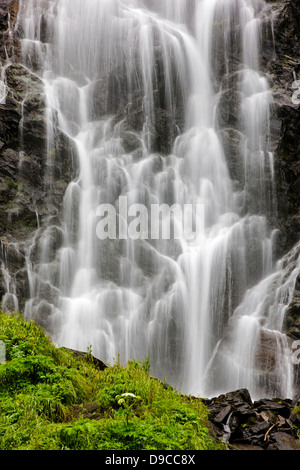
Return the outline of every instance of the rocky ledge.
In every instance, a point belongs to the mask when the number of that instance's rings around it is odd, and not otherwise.
[[[209,418],[211,427],[211,431],[215,436],[228,444],[230,450],[300,450],[300,441],[298,437],[300,425],[300,397],[293,400],[276,398],[272,399],[263,399],[253,402],[247,389],[241,389],[215,398],[202,400],[207,407],[210,413]]]

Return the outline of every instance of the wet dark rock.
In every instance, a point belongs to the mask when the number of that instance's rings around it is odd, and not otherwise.
[[[300,450],[300,440],[298,439],[299,425],[299,414],[296,407],[298,400],[281,399],[277,398],[271,399],[263,399],[253,402],[248,391],[244,389],[232,392],[207,400],[202,400],[209,410],[209,420],[211,424],[211,432],[215,434],[218,438],[228,443],[229,449],[240,450]]]
[[[227,163],[229,171],[230,176],[233,181],[235,185],[235,189],[240,190],[243,188],[244,178],[244,173],[243,162],[241,161],[240,154],[244,139],[243,135],[238,131],[232,127],[225,127],[220,130],[220,136],[223,146],[225,155],[227,156]]]
[[[35,298],[31,305],[32,307],[33,314],[31,314],[31,319],[39,324],[48,334],[53,335],[54,331],[53,327],[51,323],[51,317],[53,313],[53,305],[48,303],[44,300],[36,299]],[[36,312],[38,307],[38,319],[36,314]]]
[[[122,144],[125,151],[125,152],[129,152],[131,153],[138,149],[141,145],[141,140],[136,134],[136,133],[128,131],[127,132],[125,131],[122,135],[123,139]]]
[[[227,89],[222,91],[219,101],[219,106],[218,104],[219,112],[219,118],[220,126],[227,128],[234,128],[239,127],[238,125],[240,117],[240,101],[241,97],[239,92],[236,89],[236,83],[232,83],[231,87]]]
[[[153,136],[152,151],[160,153],[164,155],[168,155],[171,151],[174,141],[178,134],[175,122],[174,122],[170,113],[168,110],[160,108],[155,110],[154,125],[150,130]]]
[[[91,120],[95,120],[100,118],[104,116],[107,112],[107,106],[108,94],[107,81],[103,78],[104,79],[99,79],[95,81],[91,84],[89,88],[89,92],[90,108],[89,107],[90,116],[89,116]]]
[[[18,40],[17,35],[11,36],[9,29],[9,20],[11,28],[15,28],[19,7],[19,0],[1,0],[0,9],[0,41],[1,45],[0,52],[0,60],[5,60],[7,56],[15,58],[19,58],[20,52],[20,45]]]
[[[8,240],[3,237],[0,240],[0,261],[5,262],[6,266],[8,266],[10,271],[14,273],[18,271],[19,266],[25,264],[25,253],[19,245],[12,243],[8,243]]]
[[[10,54],[11,62],[5,69],[4,77],[7,89],[7,95],[5,101],[0,104],[0,237],[5,238],[5,258],[0,254],[0,262],[3,262],[11,277],[21,309],[29,295],[28,275],[24,274],[26,267],[23,244],[30,244],[33,236],[41,223],[50,216],[58,216],[61,208],[65,191],[68,183],[77,171],[77,157],[74,145],[59,129],[54,128],[53,147],[47,157],[47,131],[45,119],[45,106],[44,85],[38,77],[17,61],[19,54],[18,45],[14,43],[14,51]],[[0,11],[0,25],[5,32],[8,25],[6,21],[9,14],[12,23],[15,18],[15,9],[19,2],[12,1],[1,2]],[[0,298],[6,293],[6,279],[0,274]],[[59,247],[58,238],[52,237],[50,243],[52,248],[51,256],[55,256],[52,251]],[[0,39],[7,48],[7,37],[0,32]],[[18,246],[17,250],[23,256],[14,256],[12,246]]]
[[[273,94],[274,103],[271,118],[271,139],[275,160],[276,182],[276,190],[278,202],[278,222],[279,234],[277,238],[277,256],[281,256],[295,244],[300,239],[300,212],[299,172],[298,168],[300,151],[299,135],[300,131],[300,106],[292,101],[294,91],[293,86],[294,81],[300,79],[300,52],[299,48],[300,34],[300,17],[299,2],[295,0],[282,0],[280,1],[268,1],[266,17],[273,16],[273,26],[268,22],[265,26],[262,39],[264,46],[262,51],[261,64],[263,69],[267,75]]]
[[[261,66],[268,79],[273,95],[273,105],[271,115],[271,146],[274,154],[277,206],[277,213],[272,222],[276,224],[278,230],[275,240],[275,257],[280,258],[294,246],[300,240],[300,168],[299,164],[300,156],[300,105],[293,101],[294,90],[293,85],[295,81],[300,79],[300,52],[299,48],[300,34],[300,12],[298,0],[282,0],[278,1],[267,1],[266,16],[266,21],[263,28]],[[292,341],[300,338],[300,293],[296,286],[293,300],[287,310],[284,325],[284,330]],[[295,374],[296,381],[295,388],[299,388],[299,372],[296,367]],[[272,16],[273,22],[268,21]]]
[[[274,412],[279,415],[285,418],[289,418],[291,411],[292,400],[291,400],[262,399],[256,402],[255,403],[255,408],[258,413],[260,413],[264,411],[269,411]]]
[[[54,225],[50,225],[47,229],[39,231],[34,239],[32,243],[31,250],[31,260],[37,263],[40,258],[44,262],[51,262],[55,258],[57,250],[62,247],[63,241],[63,233],[60,227]]]
[[[286,313],[285,320],[285,329],[289,337],[296,340],[300,340],[300,295],[296,295],[298,296],[295,296],[288,308]]]
[[[295,450],[300,450],[300,441],[291,436],[286,434],[286,433],[281,432],[280,432],[273,433],[272,438],[275,441],[269,445],[267,449],[268,450],[286,450],[290,451]]]
[[[8,311],[15,310],[16,298],[18,303],[19,308],[23,309],[25,300],[29,295],[28,271],[24,267],[26,263],[25,256],[25,247],[21,244],[9,243],[7,237],[0,237],[0,266],[5,266],[6,272],[5,274],[0,268],[0,298],[5,296],[5,305]],[[8,272],[11,279],[9,283],[9,292],[7,292],[7,278]]]
[[[0,189],[7,190],[6,197],[0,200],[0,212],[1,218],[0,231],[13,240],[18,241],[37,228],[37,200],[43,200],[43,183],[44,153],[42,149],[45,145],[46,136],[43,116],[44,104],[44,99],[40,80],[20,65],[14,64],[6,68],[6,76],[8,91],[6,102],[1,105],[0,124],[0,132],[5,139],[0,151]]]

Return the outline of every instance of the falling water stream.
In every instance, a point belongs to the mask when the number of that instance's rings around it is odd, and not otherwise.
[[[260,37],[264,8],[264,0],[23,0],[18,17],[23,30],[22,49],[24,64],[42,77],[47,103],[46,111],[48,172],[45,176],[45,185],[50,192],[55,186],[53,164],[57,128],[69,138],[73,149],[69,163],[75,173],[65,192],[60,223],[50,220],[39,229],[27,254],[31,296],[26,305],[25,315],[47,315],[52,335],[57,344],[84,351],[91,346],[94,355],[109,363],[149,357],[152,371],[156,376],[180,387],[182,391],[204,397],[242,387],[248,388],[254,396],[291,396],[293,381],[286,337],[282,333],[283,315],[298,271],[285,272],[283,261],[273,266],[273,232],[268,223],[268,215],[276,209],[274,189],[273,157],[270,151],[269,117],[272,98],[267,81],[259,70]],[[177,239],[121,238],[102,240],[97,236],[98,208],[103,204],[112,204],[119,213],[121,196],[129,205],[142,204],[150,211],[153,204],[204,206],[204,236]],[[230,169],[231,154],[224,146],[221,118],[226,88],[233,85],[237,118],[231,129],[239,136],[237,177],[233,178]],[[274,345],[270,364],[258,358],[265,337]],[[54,230],[60,242],[54,254],[50,247]],[[33,247],[39,246],[38,262],[33,261]],[[163,136],[163,143],[158,138],[159,131]]]

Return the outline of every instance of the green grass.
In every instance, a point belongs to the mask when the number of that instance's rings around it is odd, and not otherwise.
[[[115,365],[102,371],[96,368],[91,353],[81,358],[62,348],[56,348],[40,327],[32,322],[25,322],[20,314],[8,315],[0,311],[0,340],[5,343],[6,355],[6,363],[0,365],[0,450],[220,450],[225,447],[208,434],[207,422],[207,411],[200,399],[184,396],[149,375],[149,361],[142,363],[131,361],[123,368],[117,360]]]

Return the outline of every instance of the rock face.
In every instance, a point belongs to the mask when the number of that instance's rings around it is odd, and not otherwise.
[[[2,0],[0,7],[0,34],[1,46],[3,45],[5,47],[1,47],[0,54],[1,60],[6,60],[7,56],[17,59],[19,58],[19,52],[20,52],[18,40],[16,36],[11,34],[12,29],[16,23],[19,6],[19,0]]]
[[[279,230],[277,240],[277,255],[281,256],[295,245],[300,239],[300,103],[300,52],[299,48],[300,36],[300,15],[299,2],[295,0],[284,0],[280,1],[268,1],[268,16],[273,15],[273,28],[265,28],[262,40],[267,47],[263,48],[262,66],[268,77],[272,89],[274,100],[271,119],[271,130],[272,142],[275,160],[276,184],[276,191],[278,204],[277,225]],[[300,279],[298,278],[294,294],[294,299],[290,305],[286,314],[285,330],[292,339],[300,340]]]
[[[273,104],[271,112],[270,144],[274,157],[277,204],[277,211],[269,214],[270,222],[278,228],[278,232],[276,240],[276,256],[281,257],[295,245],[300,239],[300,166],[299,160],[300,152],[300,84],[300,55],[299,45],[300,25],[300,13],[298,0],[267,0],[266,8],[262,17],[262,51],[260,67],[268,81],[273,97]],[[241,144],[242,136],[238,133],[239,109],[239,91],[236,85],[237,65],[233,59],[230,69],[222,82],[215,85],[217,90],[221,87],[222,91],[219,104],[219,122],[223,144],[231,177],[239,186],[238,179],[242,182],[241,175],[242,171],[238,150]],[[215,68],[225,68],[224,59],[221,55]],[[238,46],[232,45],[232,54],[240,54]]]
[[[65,189],[71,176],[66,157],[70,149],[70,142],[57,130],[56,148],[51,153],[52,161],[47,156],[47,131],[45,121],[45,112],[46,104],[41,80],[20,63],[20,46],[16,24],[19,2],[15,0],[3,0],[0,7],[0,41],[1,45],[0,60],[3,64],[0,85],[0,268],[3,263],[9,272],[10,280],[7,280],[7,273],[0,272],[0,298],[8,291],[8,300],[13,294],[18,297],[20,309],[24,306],[24,301],[28,296],[28,281],[25,266],[26,249],[33,234],[44,219],[51,216],[56,217],[60,209]],[[52,172],[53,192],[45,191],[45,174]],[[15,285],[13,293],[8,284]],[[55,160],[55,172],[52,171]],[[11,307],[8,302],[4,307]]]
[[[271,119],[271,132],[273,149],[275,157],[276,185],[276,190],[278,202],[278,225],[280,230],[278,240],[278,254],[281,255],[292,247],[300,238],[300,137],[300,88],[295,81],[300,79],[300,52],[299,48],[300,34],[300,17],[299,2],[295,0],[284,0],[279,2],[269,1],[267,16],[273,16],[273,28],[265,27],[262,41],[267,47],[263,48],[262,66],[268,77],[273,94],[274,101]]]
[[[242,389],[208,400],[203,400],[210,413],[209,417],[212,433],[222,440],[228,443],[230,449],[237,450],[300,450],[300,443],[298,436],[300,420],[299,407],[299,400],[287,400],[275,399],[269,400],[265,399],[254,402],[253,403],[247,389]]]
[[[298,0],[267,0],[265,10],[262,19],[263,24],[261,41],[262,45],[262,51],[260,67],[268,81],[273,97],[273,101],[270,117],[270,143],[274,159],[277,207],[267,215],[271,225],[276,227],[277,231],[275,238],[275,258],[280,259],[300,241],[300,83],[300,12]],[[239,150],[242,140],[242,135],[238,132],[239,106],[239,92],[236,83],[236,65],[233,59],[230,70],[221,83],[216,83],[216,90],[222,89],[219,104],[219,118],[220,132],[230,174],[238,189],[241,189],[242,177],[242,170],[239,155]],[[300,279],[298,279],[293,300],[286,313],[285,330],[292,340],[300,340]],[[220,57],[215,67],[224,68],[224,59]],[[232,54],[240,54],[238,46],[232,45]]]

